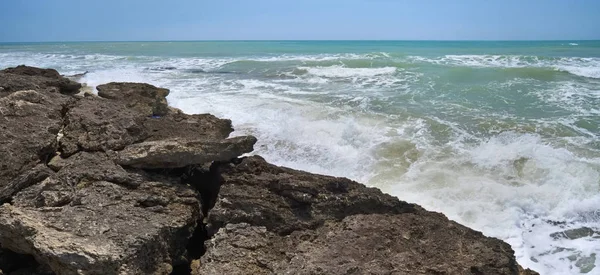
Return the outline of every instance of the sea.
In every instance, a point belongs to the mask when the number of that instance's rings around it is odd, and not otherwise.
[[[23,64],[57,69],[63,75],[86,73],[80,81],[91,87],[112,81],[145,82],[170,89],[169,103],[187,113],[209,113],[232,120],[236,135],[255,135],[258,139],[254,152],[272,163],[317,173],[350,178],[431,210],[444,213],[448,218],[509,243],[515,251],[518,263],[544,274],[600,274],[600,41],[173,41],[169,42],[98,42],[0,43],[0,69]]]

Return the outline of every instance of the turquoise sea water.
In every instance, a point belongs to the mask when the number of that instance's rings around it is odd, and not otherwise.
[[[23,64],[55,68],[65,75],[90,71],[82,80],[92,86],[112,81],[146,82],[170,88],[169,103],[189,113],[210,113],[233,120],[236,135],[252,134],[260,138],[255,151],[274,163],[315,172],[348,177],[379,188],[400,198],[446,214],[450,218],[511,244],[521,264],[545,274],[600,274],[600,233],[579,234],[576,238],[554,233],[586,227],[600,232],[600,41],[479,42],[473,41],[242,41],[234,42],[212,41],[208,42],[96,42],[74,43],[0,44],[0,68]]]

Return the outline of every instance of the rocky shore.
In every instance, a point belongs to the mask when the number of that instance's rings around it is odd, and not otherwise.
[[[510,245],[449,220],[444,215],[427,210],[347,179],[318,175],[270,164],[259,156],[239,157],[252,151],[257,138],[250,136],[228,137],[233,130],[231,121],[207,114],[189,115],[167,105],[169,90],[142,83],[109,83],[97,87],[98,95],[81,92],[82,85],[52,70],[20,66],[0,71],[0,274],[538,274],[518,266]]]

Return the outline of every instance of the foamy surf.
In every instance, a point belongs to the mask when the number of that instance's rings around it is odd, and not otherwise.
[[[489,68],[546,68],[563,71],[580,76],[594,78],[600,78],[600,58],[590,58],[566,57],[553,58],[533,56],[506,55],[447,55],[442,57],[428,58],[417,56],[411,56],[410,59],[419,62],[431,63],[441,65]]]
[[[308,73],[313,75],[331,78],[337,78],[360,77],[369,77],[381,75],[392,74],[396,72],[396,68],[392,67],[376,68],[349,68],[341,66],[332,66],[330,67],[316,67],[312,68],[306,67],[299,67],[299,69],[306,70]]]

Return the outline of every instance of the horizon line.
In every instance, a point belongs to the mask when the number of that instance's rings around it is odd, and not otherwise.
[[[68,40],[60,41],[56,40],[50,41],[0,41],[0,44],[36,43],[116,43],[139,42],[275,42],[284,41],[307,42],[315,42],[319,41],[324,42],[376,42],[545,42],[590,41],[600,41],[600,39],[517,39],[458,39],[454,40],[448,39],[211,39],[189,40],[179,40],[174,40]]]

